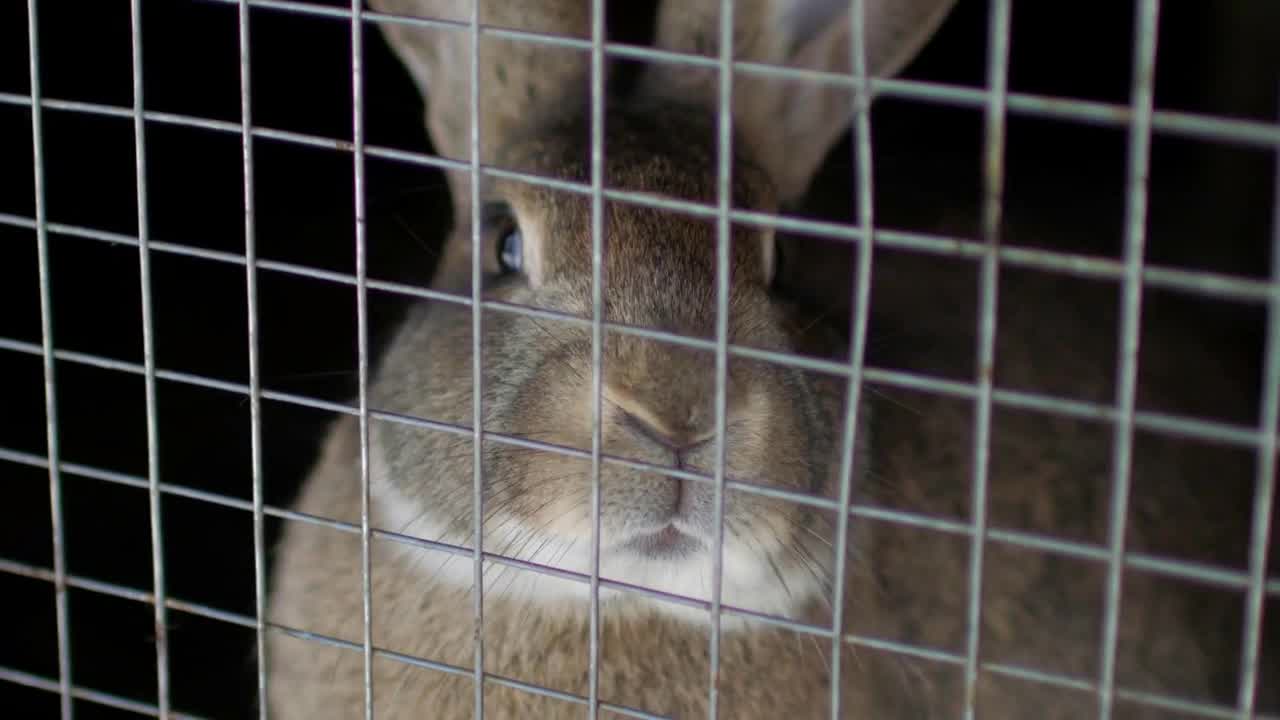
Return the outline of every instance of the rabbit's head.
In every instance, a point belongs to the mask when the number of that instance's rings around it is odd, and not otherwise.
[[[591,326],[555,314],[590,320],[593,311],[592,196],[580,190],[591,183],[589,57],[584,50],[484,35],[480,44],[480,162],[575,184],[548,187],[510,173],[488,174],[479,182],[481,262],[487,299],[551,312],[538,316],[497,308],[484,309],[480,341],[484,430],[506,437],[485,439],[481,452],[485,550],[581,573],[590,572],[592,533],[593,352]],[[605,578],[703,600],[711,596],[716,510],[712,477],[717,464],[717,226],[714,218],[615,198],[603,199],[602,312],[606,323],[600,353],[600,573]],[[734,352],[728,358],[725,382],[723,596],[728,605],[791,616],[830,596],[833,518],[810,506],[769,495],[778,488],[829,499],[837,494],[844,381]],[[604,110],[604,187],[714,206],[717,199],[717,69],[704,66],[651,65],[630,97],[609,97]],[[735,209],[771,212],[801,194],[826,151],[847,125],[853,98],[848,87],[740,73],[735,77],[731,202]],[[469,545],[472,537],[472,442],[469,436],[389,420],[374,424],[373,473],[378,504],[388,530]],[[414,310],[388,352],[374,387],[374,405],[394,413],[469,426],[473,423],[471,308],[439,302]],[[735,222],[730,231],[727,336],[733,346],[838,357],[839,349],[774,292],[774,236],[771,228]],[[736,58],[847,73],[850,62],[850,20],[845,2],[742,0],[735,15]],[[385,24],[386,35],[428,98],[427,124],[439,153],[468,159],[470,39],[466,30]],[[867,69],[880,75],[897,70],[936,26],[953,0],[867,0],[865,25]],[[583,38],[589,35],[589,2],[506,3],[494,0],[481,5],[482,24]],[[656,44],[664,49],[715,56],[718,1],[671,0],[658,11]],[[457,221],[436,286],[470,293],[472,192],[468,177],[452,175]],[[586,584],[527,576],[509,583],[510,593],[553,607],[566,595],[586,595]],[[468,9],[440,0],[377,0],[378,9],[398,14],[466,21]],[[442,563],[437,577],[467,587],[473,581],[467,563]],[[608,591],[604,597],[643,608],[683,606]],[[651,329],[695,339],[693,347],[644,333]],[[568,455],[518,442],[519,438],[576,449]]]

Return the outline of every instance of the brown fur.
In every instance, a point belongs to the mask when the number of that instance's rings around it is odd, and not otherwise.
[[[1110,429],[1108,425],[996,409],[992,435],[990,525],[1096,544],[1106,540]],[[984,558],[983,658],[1087,679],[1097,675],[1105,566],[992,542]],[[963,653],[969,544],[961,537],[855,517],[845,606],[848,632]],[[1238,595],[1136,571],[1125,572],[1117,678],[1118,686],[1203,701],[1232,701],[1241,617]],[[1250,474],[1248,454],[1139,438],[1135,451],[1129,549],[1240,567],[1242,526],[1227,519],[1244,517],[1249,485],[1231,485]],[[873,471],[856,498],[859,504],[911,510],[964,521],[969,515],[971,404],[930,394],[893,392],[889,400],[870,393],[875,413],[868,465]],[[600,698],[678,718],[705,714],[707,629],[634,608],[604,605]],[[762,627],[723,635],[723,718],[823,717],[827,710],[829,645],[787,632]],[[1060,381],[1062,371],[1075,372],[1077,396],[1105,399],[1110,381],[1110,327],[1077,323],[1070,305],[1051,303],[1065,288],[1014,281],[1002,289],[1010,303],[1034,301],[1038,316],[1011,312],[1002,326],[999,374],[1015,386]],[[467,592],[432,587],[407,569],[423,551],[376,539],[373,546],[375,646],[464,667],[472,665],[471,597]],[[273,605],[273,621],[360,642],[359,537],[296,523],[282,548],[275,597],[294,597],[294,602]],[[487,599],[485,609],[486,670],[566,692],[586,694],[586,607],[547,612],[510,598]],[[951,717],[962,697],[959,668],[847,645],[843,691],[849,718]],[[274,634],[272,656],[278,664],[270,686],[286,716],[349,716],[363,699],[360,655]],[[378,658],[374,683],[379,717],[420,717],[425,708],[440,708],[438,717],[468,717],[472,701],[471,680]],[[984,717],[1071,718],[1092,715],[1097,704],[1092,695],[984,673],[978,701]],[[358,476],[352,421],[340,423],[298,509],[358,522]],[[578,717],[582,707],[491,684],[486,689],[486,713],[498,717]],[[963,315],[969,284],[955,277],[952,283],[934,283],[934,300],[956,302],[954,314]],[[1120,703],[1117,718],[1185,717],[1153,708]],[[944,347],[968,343],[965,331],[921,328]],[[1033,326],[1081,330],[1065,354],[1063,344]],[[1212,362],[1205,354],[1182,346],[1184,368]],[[1263,709],[1276,706],[1263,674]],[[490,572],[485,586],[500,589],[505,579]],[[1110,298],[1084,295],[1088,308]],[[817,611],[808,620],[829,622]]]
[[[843,644],[840,681],[846,718],[955,717],[963,700],[963,667],[875,648],[877,638],[964,654],[970,547],[967,537],[868,517],[866,508],[909,511],[965,523],[971,508],[973,404],[967,399],[870,387],[862,395],[854,485],[860,514],[850,520],[844,603],[845,630],[860,641]],[[483,641],[485,671],[509,680],[585,696],[588,682],[588,602],[579,596],[550,601],[542,593],[575,582],[486,561],[482,636],[473,623],[471,559],[376,535],[370,542],[374,706],[377,717],[471,717],[475,639]],[[999,407],[993,410],[988,510],[991,526],[1095,545],[1107,543],[1112,426]],[[1089,680],[1098,675],[1106,564],[989,541],[984,548],[981,658]],[[734,479],[836,498],[845,384],[828,377],[732,356],[727,381],[725,474]],[[1233,700],[1240,621],[1239,596],[1132,570],[1125,572],[1116,678],[1120,687],[1218,703]],[[483,429],[587,451],[591,448],[591,346],[588,326],[485,310],[483,330]],[[711,221],[613,202],[605,204],[604,318],[710,340],[714,335],[716,231]],[[1247,514],[1251,456],[1139,434],[1135,442],[1129,549],[1233,567],[1243,564],[1242,524],[1227,521]],[[995,384],[1104,403],[1112,397],[1115,292],[1079,292],[1066,281],[1002,276]],[[608,331],[602,349],[602,451],[658,465],[673,461],[635,422],[690,442],[714,429],[714,354]],[[601,600],[600,699],[673,717],[705,717],[710,686],[708,623],[695,613],[677,614],[638,594]],[[485,550],[549,565],[590,541],[590,462],[488,440],[482,445]],[[726,547],[752,558],[782,603],[726,565],[724,601],[829,626],[834,518],[799,505],[727,488],[724,509]],[[433,522],[433,540],[472,546],[473,446],[469,435],[393,419],[371,420],[371,525],[415,536]],[[650,95],[608,107],[605,186],[715,203],[715,119],[698,110],[701,99],[655,105]],[[725,619],[718,684],[722,718],[829,717],[831,643],[728,614]],[[382,411],[469,428],[473,418],[471,309],[435,302],[412,311],[376,375],[370,405]],[[482,199],[505,201],[545,259],[538,282],[497,274],[491,247],[485,246],[486,297],[589,318],[591,313],[590,198],[502,180],[485,183]],[[891,260],[877,263],[874,304],[903,330],[889,367],[961,368],[973,358],[976,286],[969,266]],[[363,641],[360,537],[323,526],[295,523],[287,528],[273,573],[270,621],[358,644]],[[578,182],[590,180],[580,63],[557,65],[533,54],[485,55],[485,74],[501,61],[508,84],[538,77],[539,94],[563,84],[559,103],[507,110],[484,122],[499,141],[482,152],[505,165]],[[359,717],[364,697],[362,654],[273,632],[268,650],[271,714],[284,718]],[[734,344],[841,358],[840,345],[769,291],[760,251],[772,237],[757,228],[732,228],[729,338]],[[608,547],[682,497],[700,523],[710,516],[711,487],[604,462],[600,475],[601,544]],[[337,422],[296,506],[300,512],[359,523],[360,477],[355,422]],[[1227,413],[1249,405],[1208,353],[1158,328],[1143,343],[1160,349],[1140,389],[1144,404],[1188,392],[1173,368],[1223,381],[1196,389]],[[1089,717],[1095,696],[983,671],[977,701],[983,718]],[[759,151],[763,118],[740,109],[734,168],[734,205],[769,211],[795,190],[795,178],[779,174],[776,150]],[[448,90],[465,77],[464,49],[399,29],[388,35],[407,62]],[[583,706],[488,680],[483,690],[487,718],[580,718]],[[434,286],[470,294],[469,194],[454,196],[463,213]],[[504,16],[515,25],[580,34],[586,26],[579,4],[550,2]],[[428,122],[438,145],[458,149],[466,107],[437,102]],[[709,474],[714,466],[713,442],[683,455],[683,467]],[[1121,701],[1114,716],[1145,720],[1174,714]],[[702,35],[675,31],[659,18],[659,45],[680,47]],[[437,3],[383,1],[386,10],[429,14]],[[890,21],[877,41],[919,44]],[[451,665],[459,672],[423,667],[386,652]],[[766,32],[744,11],[740,33]],[[782,117],[781,137],[800,128]],[[1216,474],[1215,493],[1198,484]],[[759,47],[788,47],[774,37]]]

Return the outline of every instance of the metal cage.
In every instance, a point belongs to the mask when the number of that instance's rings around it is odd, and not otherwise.
[[[39,357],[43,369],[46,453],[0,447],[0,462],[47,471],[52,524],[52,566],[0,558],[0,572],[51,583],[56,604],[57,674],[51,677],[0,666],[0,680],[57,694],[62,718],[71,718],[74,700],[160,717],[179,716],[171,700],[169,621],[176,610],[254,632],[261,658],[267,633],[281,632],[363,653],[366,680],[375,655],[475,678],[477,717],[483,717],[482,688],[492,682],[581,704],[591,718],[600,707],[637,718],[659,716],[606,702],[597,695],[599,590],[610,585],[598,571],[579,575],[464,547],[409,538],[370,527],[368,511],[368,421],[410,422],[369,407],[369,290],[470,306],[476,331],[483,311],[531,314],[589,328],[593,339],[593,388],[599,413],[602,332],[632,333],[715,353],[719,462],[713,474],[680,474],[713,484],[720,518],[724,489],[766,493],[839,512],[838,538],[845,538],[850,518],[870,517],[946,533],[970,543],[968,636],[962,653],[849,634],[837,609],[832,628],[759,616],[836,648],[846,642],[962,666],[970,717],[980,670],[1097,694],[1098,717],[1108,718],[1115,698],[1213,718],[1253,718],[1264,602],[1280,597],[1280,578],[1266,576],[1275,495],[1276,429],[1280,422],[1280,199],[1275,200],[1271,281],[1152,264],[1144,261],[1146,186],[1153,132],[1258,148],[1280,156],[1280,124],[1158,109],[1153,102],[1159,0],[1137,0],[1130,103],[1124,105],[1009,91],[1010,0],[991,1],[985,88],[903,79],[870,80],[856,57],[851,77],[733,60],[732,0],[723,0],[720,57],[713,59],[605,41],[603,0],[594,0],[592,38],[583,40],[483,26],[475,3],[469,24],[390,16],[368,11],[359,0],[344,8],[289,0],[208,0],[238,11],[240,119],[225,120],[146,109],[143,92],[144,42],[141,0],[131,1],[132,106],[122,106],[43,95],[38,13],[54,7],[28,0],[29,94],[0,93],[0,104],[29,113],[34,163],[34,216],[0,213],[0,224],[35,234],[40,306],[40,342],[0,336],[0,352]],[[960,522],[853,504],[849,484],[856,424],[846,418],[842,455],[845,481],[837,503],[726,480],[724,466],[726,368],[730,357],[754,358],[846,377],[854,409],[864,381],[968,399],[976,409],[972,479],[973,522]],[[608,323],[602,319],[602,205],[606,200],[625,201],[715,220],[719,239],[718,274],[727,278],[731,222],[843,240],[856,246],[857,288],[849,364],[729,345],[727,284],[718,282],[716,339],[710,341]],[[873,246],[961,258],[981,269],[978,363],[989,367],[994,359],[998,268],[1017,267],[1117,282],[1122,288],[1119,371],[1115,404],[1095,404],[995,386],[988,372],[969,384],[864,364]],[[365,132],[365,31],[380,23],[403,23],[470,35],[472,83],[477,82],[479,36],[560,46],[590,52],[593,138],[591,183],[557,181],[480,164],[478,132],[472,132],[469,163],[369,144]],[[368,158],[470,173],[475,241],[479,243],[480,176],[506,177],[589,197],[593,208],[594,309],[590,320],[482,299],[477,253],[470,298],[369,277],[366,256],[366,163]],[[476,579],[475,620],[481,623],[485,561],[552,574],[591,586],[591,692],[578,696],[485,672],[479,643],[473,666],[459,667],[402,655],[372,645],[369,566],[370,538],[412,543],[472,560]],[[749,212],[731,207],[729,173],[731,75],[734,71],[852,87],[859,225]],[[1118,259],[1000,244],[1006,117],[1014,114],[1125,129],[1128,140],[1124,254]],[[607,58],[702,65],[720,72],[719,202],[707,205],[606,188],[602,178],[603,69]],[[1127,551],[1124,542],[1129,492],[1130,454],[1135,430],[1149,430],[1249,449],[1257,455],[1249,572],[1200,566]],[[1265,306],[1267,315],[1263,397],[1257,425],[1239,425],[1135,408],[1135,389],[1144,286]],[[1114,433],[1109,544],[1098,546],[992,527],[987,521],[988,446],[993,406],[1035,410],[1110,423]],[[1246,599],[1239,693],[1235,706],[1219,706],[1125,689],[1114,682],[1121,574],[1125,567],[1242,590]],[[1032,548],[1107,565],[1102,672],[1095,678],[1066,677],[981,660],[978,633],[984,550],[993,543]],[[882,228],[873,224],[869,105],[872,95],[978,109],[984,116],[982,238],[974,240]],[[260,257],[255,202],[255,139],[339,151],[350,157],[355,209],[355,273],[344,273]],[[338,138],[256,125],[251,101],[250,12],[320,17],[349,26],[352,136]],[[268,388],[260,374],[258,278],[263,272],[304,277],[340,286],[356,298],[359,394],[355,406]],[[229,253],[156,238],[148,227],[147,136],[161,126],[192,128],[238,140],[242,155],[244,253]],[[261,417],[263,400],[359,417],[365,512],[359,526],[314,518],[265,502]],[[265,522],[269,517],[325,525],[363,539],[364,643],[354,644],[267,622]],[[248,383],[163,368],[157,364],[151,264],[157,255],[180,256],[244,271],[246,290]],[[59,348],[54,340],[50,236],[54,234],[138,249],[143,357],[141,363]],[[50,221],[46,209],[44,125],[59,112],[118,118],[132,123],[136,182],[136,235]],[[252,452],[252,499],[194,489],[160,475],[156,388],[159,382],[197,386],[248,401]],[[233,612],[175,597],[166,581],[160,500],[168,495],[218,505],[252,515],[256,614]],[[148,472],[139,476],[71,461],[60,449],[59,367],[87,366],[140,377],[146,390]],[[147,490],[153,589],[142,589],[70,573],[63,539],[67,476]],[[67,597],[71,588],[148,605],[154,611],[156,701],[124,697],[75,683]],[[594,472],[594,530],[599,534],[599,470],[602,464],[632,462],[603,455],[597,421],[590,453],[485,431],[476,402],[472,428],[416,419],[423,427],[589,459]],[[664,598],[704,608],[712,617],[711,666],[717,672],[720,614],[751,612],[723,605],[717,581],[711,602]],[[480,548],[481,482],[480,442],[475,442],[475,546]],[[836,555],[837,594],[844,576],[845,542]],[[256,689],[265,698],[267,672],[259,662]],[[833,683],[833,717],[840,717],[839,683]],[[854,11],[853,37],[862,37],[861,15]],[[480,332],[473,332],[474,358],[481,358]],[[365,716],[372,717],[372,693],[366,685]],[[472,375],[479,397],[480,360]]]

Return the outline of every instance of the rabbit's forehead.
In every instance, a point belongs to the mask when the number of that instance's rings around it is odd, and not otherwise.
[[[606,189],[640,193],[652,198],[663,198],[712,206],[718,201],[718,127],[714,115],[701,108],[676,105],[633,105],[621,102],[608,105],[602,142],[604,185]],[[523,132],[515,134],[499,151],[499,163],[506,168],[583,185],[592,183],[590,124],[583,107],[577,112],[556,113],[551,120],[532,118]],[[735,136],[731,153],[731,201],[734,207],[771,211],[775,203],[772,183]],[[538,199],[553,215],[563,211],[580,221],[589,217],[592,196],[577,189],[554,189],[545,185],[512,180],[501,183],[509,193]]]
[[[603,223],[601,241],[606,272],[615,276],[610,281],[641,280],[657,274],[653,279],[681,280],[681,288],[698,278],[707,286],[714,286],[718,236],[716,220],[645,203],[602,199]],[[590,277],[593,246],[593,199],[590,195],[514,182],[504,183],[500,192],[515,210],[527,241],[552,275]],[[693,169],[665,164],[659,159],[653,159],[644,167],[610,173],[605,185],[612,188],[633,189],[679,200],[706,202],[715,185],[714,172],[701,171],[713,177],[692,178]],[[730,250],[732,266],[759,267],[763,230],[738,226],[731,230]]]
[[[704,319],[714,305],[717,265],[718,235],[715,220],[676,214],[660,209],[606,201],[602,241],[605,304],[611,315],[618,320],[682,327],[696,332],[694,319]],[[580,289],[584,297],[589,297],[593,247],[590,198],[561,198],[553,212],[541,212],[542,206],[520,214],[533,217],[524,221],[526,241],[532,245],[526,252],[538,256],[544,279]],[[730,241],[731,294],[737,295],[751,285],[764,285],[759,272],[761,248],[758,231],[736,228]]]

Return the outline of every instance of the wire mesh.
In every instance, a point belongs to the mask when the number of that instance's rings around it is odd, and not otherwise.
[[[1254,712],[1255,693],[1258,683],[1258,666],[1260,653],[1262,614],[1269,539],[1271,535],[1272,511],[1275,496],[1276,428],[1280,427],[1280,303],[1273,301],[1268,310],[1265,375],[1262,405],[1260,409],[1260,427],[1264,440],[1258,447],[1256,486],[1253,509],[1249,564],[1250,574],[1241,663],[1241,679],[1237,704],[1245,717]],[[1280,153],[1277,154],[1272,223],[1271,278],[1273,282],[1280,281]]]
[[[978,392],[974,438],[972,515],[974,531],[971,541],[968,610],[966,621],[965,718],[971,720],[976,712],[980,649],[983,569],[988,517],[989,450],[995,367],[996,312],[998,279],[998,258],[995,251],[999,248],[1004,177],[1005,124],[1011,5],[1007,0],[992,3],[989,24],[990,45],[987,84],[992,96],[985,112],[985,148],[983,170],[984,193],[982,231],[988,248],[981,261],[980,335],[977,356]]]
[[[243,157],[244,217],[248,368],[249,376],[248,396],[250,408],[250,428],[254,561],[256,653],[258,658],[266,658],[267,577],[263,505],[262,417],[261,408],[262,393],[259,354],[259,317],[257,284],[254,188],[253,139],[252,132],[249,9],[247,0],[242,0],[237,10],[238,41],[240,57],[241,144]],[[266,663],[259,661],[257,669],[257,697],[264,699],[268,697]],[[259,703],[259,716],[264,720],[268,717],[266,700]]]
[[[483,604],[484,582],[483,527],[483,445],[485,434],[482,421],[483,359],[481,342],[482,322],[482,267],[480,167],[480,2],[471,3],[469,33],[469,122],[468,149],[470,162],[468,170],[471,217],[471,274],[472,432],[473,494],[472,499],[473,534],[473,561],[474,665],[473,669],[474,717],[479,720],[484,718],[484,647]]]
[[[730,223],[727,212],[731,204],[732,123],[733,89],[732,63],[734,38],[734,0],[721,0],[718,15],[719,41],[719,60],[717,81],[718,115],[716,132],[717,144],[716,194],[717,200],[715,294],[715,394],[714,407],[715,447],[713,490],[713,540],[711,548],[711,589],[709,656],[710,663],[708,717],[713,720],[719,716],[719,699],[722,632],[725,511],[725,449],[728,360]]]
[[[842,633],[844,618],[845,569],[847,561],[849,513],[852,500],[852,480],[862,385],[870,300],[872,249],[875,236],[871,176],[872,165],[869,110],[870,98],[866,91],[867,67],[865,44],[866,6],[861,0],[855,0],[850,9],[851,37],[851,67],[860,87],[853,98],[854,133],[856,145],[858,222],[865,229],[866,241],[859,244],[855,285],[853,328],[850,344],[850,368],[840,465],[839,512],[837,519],[832,628],[831,717],[835,720],[840,717],[842,706]]]
[[[132,0],[130,4],[130,41],[132,53],[132,80],[133,106],[130,114],[133,121],[135,160],[139,265],[141,292],[143,352],[143,370],[146,405],[147,458],[153,581],[155,595],[154,612],[158,709],[160,717],[168,717],[170,709],[168,634],[162,523],[159,485],[159,445],[156,401],[155,348],[152,291],[149,222],[147,200],[147,173],[143,87],[142,9],[140,0]]]
[[[907,80],[869,79],[861,42],[852,42],[851,75],[733,60],[733,0],[721,1],[717,59],[604,41],[603,0],[594,0],[590,40],[482,26],[477,2],[467,23],[366,13],[358,0],[347,9],[276,0],[206,0],[238,6],[241,118],[237,123],[144,109],[141,0],[130,2],[133,105],[122,107],[42,96],[35,0],[28,0],[30,95],[0,94],[0,103],[30,108],[34,151],[35,217],[0,214],[0,224],[35,230],[38,245],[42,342],[0,338],[0,350],[42,358],[48,443],[44,456],[0,447],[0,460],[48,470],[52,518],[53,568],[0,559],[0,571],[54,584],[59,663],[56,680],[0,666],[0,680],[58,693],[62,717],[71,717],[73,698],[155,717],[188,717],[171,711],[167,629],[171,609],[255,630],[259,658],[270,630],[363,654],[365,718],[374,717],[372,664],[376,656],[473,679],[476,718],[482,718],[487,683],[529,692],[633,717],[660,717],[601,699],[598,685],[601,588],[624,591],[705,610],[711,619],[709,716],[716,717],[722,614],[743,617],[830,641],[835,679],[844,643],[963,667],[966,717],[974,717],[977,677],[984,671],[1097,694],[1099,717],[1110,717],[1115,699],[1221,718],[1254,718],[1263,603],[1280,595],[1280,579],[1266,577],[1280,400],[1280,197],[1269,281],[1145,264],[1146,175],[1153,132],[1268,148],[1280,155],[1280,125],[1154,109],[1153,86],[1159,1],[1138,0],[1132,102],[1120,105],[1007,91],[1010,0],[992,2],[986,89]],[[840,606],[849,518],[871,518],[957,535],[971,544],[966,643],[963,654],[844,632],[839,609],[828,628],[724,604],[721,593],[724,491],[729,489],[838,511],[835,605]],[[481,244],[480,181],[487,175],[589,196],[592,210],[592,312],[589,318],[486,300],[481,296],[481,252],[472,252],[470,297],[369,278],[366,259],[365,160],[370,157],[468,173],[472,200],[471,243]],[[858,179],[857,226],[735,209],[730,201],[732,79],[735,72],[851,87]],[[1000,245],[1005,117],[1011,113],[1128,127],[1129,147],[1125,256],[1119,260]],[[1265,387],[1258,426],[1253,427],[1135,408],[1138,339],[1143,288],[1162,288],[1265,305],[1268,310]],[[1115,406],[995,387],[992,373],[999,271],[1005,265],[1121,282],[1123,292],[1120,364]],[[1133,436],[1138,429],[1247,447],[1258,456],[1248,571],[1244,572],[1129,551],[1124,547]],[[736,223],[847,240],[858,246],[850,363],[839,363],[734,345],[728,339],[729,228]],[[604,187],[603,66],[610,57],[702,66],[719,72],[717,202],[712,205]],[[987,526],[988,445],[993,407],[1032,409],[1110,423],[1115,436],[1109,541],[1103,546]],[[872,209],[870,100],[879,96],[981,108],[986,112],[982,242],[875,227]],[[1246,592],[1239,694],[1234,708],[1115,687],[1115,667],[1122,575],[1129,568]],[[727,362],[737,356],[836,374],[848,381],[850,403],[841,442],[842,485],[835,501],[725,477]],[[859,393],[867,382],[970,399],[977,410],[974,436],[972,521],[964,522],[853,503],[850,487]],[[574,184],[480,163],[479,45],[485,36],[591,52],[591,181]],[[1027,548],[1108,564],[1100,676],[1070,677],[980,659],[981,575],[987,542]],[[710,351],[716,356],[716,463],[710,474],[659,466],[603,453],[601,443],[601,351],[605,330]],[[618,201],[715,219],[717,230],[716,333],[711,341],[606,321],[602,310],[604,202]],[[873,245],[967,259],[981,266],[981,303],[977,382],[963,383],[912,372],[864,366]],[[593,438],[589,452],[484,428],[481,328],[485,311],[549,318],[591,329]],[[363,32],[375,23],[399,23],[470,34],[470,159],[461,161],[365,144]],[[599,565],[601,467],[612,464],[714,486],[717,532],[711,599],[703,601],[602,578]],[[368,290],[452,303],[471,309],[473,417],[470,427],[398,415],[369,407]],[[482,547],[484,442],[524,446],[591,462],[593,546],[589,573],[572,572],[487,551]],[[351,153],[354,184],[356,270],[354,276],[260,258],[255,244],[253,144],[260,139]],[[249,18],[254,9],[346,20],[351,30],[352,138],[328,138],[253,125],[250,103]],[[359,403],[354,407],[264,388],[259,373],[257,279],[261,271],[303,276],[352,287],[357,295]],[[584,696],[541,687],[485,670],[483,634],[486,561],[589,585],[591,601],[588,693]],[[245,249],[243,256],[152,239],[148,224],[145,136],[148,122],[239,134],[243,155]],[[370,526],[369,421],[399,422],[472,438],[473,547],[419,539]],[[373,645],[369,541],[375,537],[473,559],[475,663],[469,668],[417,658]],[[248,385],[156,366],[150,259],[159,252],[243,267],[247,276]],[[264,399],[359,417],[361,501],[360,525],[318,518],[263,502],[260,407]],[[267,516],[320,525],[360,536],[364,640],[356,644],[267,621],[263,521]],[[132,236],[46,220],[42,120],[45,110],[132,119],[137,177],[137,234]],[[141,282],[143,363],[55,348],[48,252],[50,234],[137,247]],[[251,502],[160,480],[156,383],[195,385],[247,397],[250,405],[252,481]],[[165,495],[186,497],[253,513],[256,616],[250,617],[171,597],[166,591],[160,509]],[[148,467],[145,478],[64,461],[58,444],[56,361],[93,366],[143,377],[145,383]],[[68,474],[148,491],[154,587],[147,591],[67,573],[61,501]],[[73,685],[66,589],[75,588],[150,605],[155,611],[157,698],[153,705]],[[863,1],[853,0],[852,37],[863,37]],[[841,717],[841,683],[832,682],[831,717]],[[257,693],[267,698],[266,664],[258,664]]]
[[[588,649],[588,717],[598,717],[599,706],[600,619],[601,475],[602,429],[602,369],[604,285],[603,268],[604,229],[604,152],[603,148],[605,80],[603,47],[605,34],[603,0],[592,0],[591,30],[592,42],[590,75],[591,91],[590,168],[592,189],[591,208],[592,307],[591,312],[591,465],[590,472],[591,494],[590,567]]]
[[[66,585],[66,559],[63,534],[62,481],[60,473],[55,363],[53,359],[52,310],[49,263],[49,242],[46,213],[43,140],[38,30],[38,18],[35,0],[28,0],[28,41],[30,64],[31,114],[35,207],[35,226],[38,248],[38,268],[40,287],[40,310],[46,422],[46,437],[48,464],[55,593],[55,609],[58,650],[58,682],[55,690],[60,696],[60,711],[63,717],[70,717],[72,698],[70,645]]]
[[[359,449],[361,540],[361,600],[362,604],[364,712],[365,720],[374,720],[372,601],[371,597],[370,522],[369,353],[367,265],[367,218],[365,193],[363,31],[361,19],[362,0],[352,0],[350,15],[352,106],[352,153],[354,188],[357,317],[357,334]],[[260,658],[260,665],[266,662],[265,658]]]
[[[1136,401],[1137,373],[1142,296],[1141,275],[1146,237],[1147,178],[1150,152],[1150,118],[1154,97],[1154,72],[1158,0],[1144,0],[1137,7],[1138,16],[1132,89],[1133,113],[1129,130],[1127,204],[1124,250],[1126,273],[1123,288],[1121,339],[1116,401],[1121,416],[1115,426],[1112,465],[1112,492],[1110,512],[1110,553],[1103,634],[1099,710],[1100,720],[1109,720],[1112,710],[1121,598],[1122,564],[1128,515],[1132,465],[1133,419]]]

